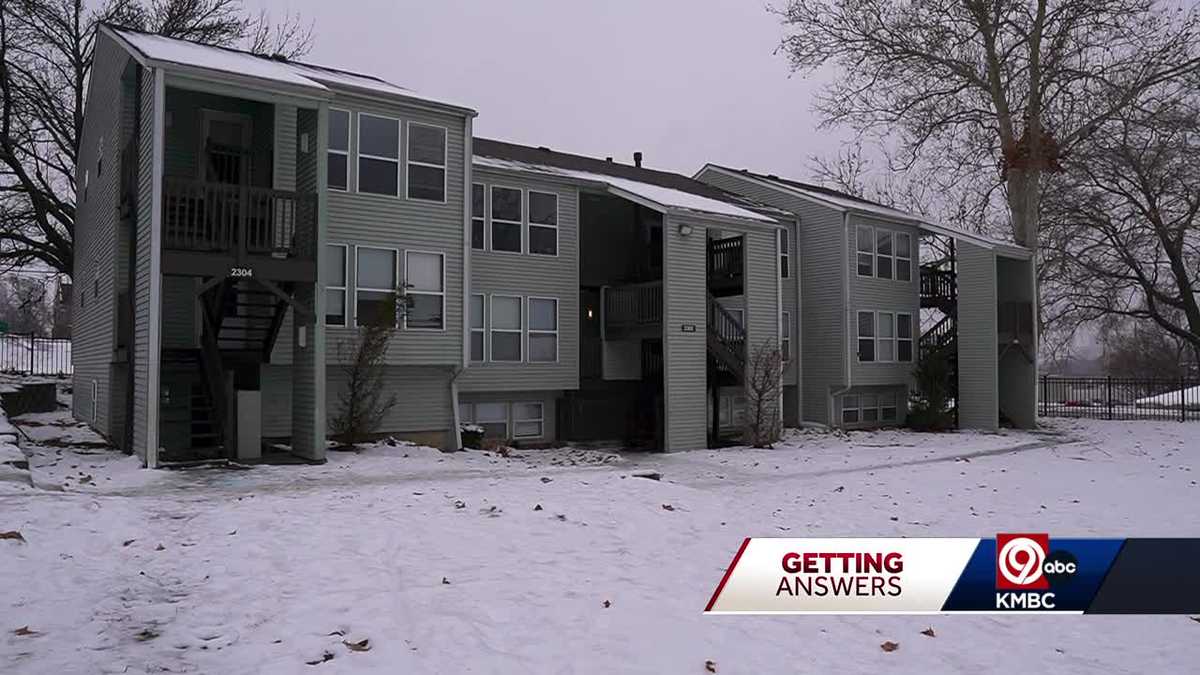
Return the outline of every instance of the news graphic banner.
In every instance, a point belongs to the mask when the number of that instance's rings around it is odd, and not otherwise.
[[[746,538],[704,610],[714,614],[875,614],[984,613],[1163,614],[1200,614],[1200,539],[1164,538],[1095,539],[1091,538],[1052,538],[1047,534],[1020,533],[984,538]]]

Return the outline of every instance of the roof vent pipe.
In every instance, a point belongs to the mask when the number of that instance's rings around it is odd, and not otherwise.
[[[641,151],[634,151],[633,156],[635,166],[641,168],[642,164],[643,155]]]

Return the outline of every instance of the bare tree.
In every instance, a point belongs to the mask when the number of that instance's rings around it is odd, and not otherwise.
[[[1053,301],[1049,306],[1073,324],[1121,317],[1153,324],[1155,328],[1200,350],[1200,159],[1200,88],[1184,96],[1165,89],[1160,97],[1110,120],[1070,159],[1068,170],[1047,189],[1045,257],[1056,273],[1050,287]]]
[[[747,368],[746,399],[746,424],[745,428],[746,442],[757,448],[771,447],[779,438],[781,432],[780,407],[780,398],[782,391],[782,368],[783,362],[780,350],[772,339],[760,343],[752,351]]]
[[[386,358],[388,349],[397,327],[410,306],[410,296],[406,295],[407,285],[402,285],[391,297],[376,304],[369,316],[363,316],[356,334],[342,341],[338,347],[342,373],[346,380],[346,388],[339,394],[337,410],[329,423],[334,436],[350,447],[365,441],[379,429],[387,415],[400,402],[394,393],[385,395]]]
[[[775,10],[789,32],[780,45],[796,71],[809,72],[832,62],[842,71],[816,105],[828,124],[848,123],[861,134],[892,137],[901,169],[919,162],[957,178],[997,186],[984,192],[1005,206],[1014,240],[1036,248],[1043,179],[1060,169],[1061,161],[1109,120],[1142,104],[1150,91],[1180,86],[1179,78],[1200,69],[1200,14],[1168,0],[913,0],[790,0]]]
[[[43,275],[25,275],[14,273],[0,275],[0,323],[7,325],[7,330],[13,333],[33,333],[41,335],[48,333],[52,322],[50,283],[51,279]]]
[[[1111,375],[1120,377],[1174,379],[1192,376],[1200,354],[1191,343],[1153,323],[1120,317],[1112,317],[1102,322],[1100,340],[1104,349],[1103,361],[1106,372]]]
[[[294,16],[277,25],[264,14],[246,15],[240,0],[104,0],[98,4],[81,0],[0,0],[0,270],[40,263],[69,276],[72,272],[76,198],[75,169],[83,121],[86,88],[93,61],[97,25],[106,21],[170,36],[216,45],[241,45],[258,51],[296,56],[306,52],[311,44],[311,32]]]

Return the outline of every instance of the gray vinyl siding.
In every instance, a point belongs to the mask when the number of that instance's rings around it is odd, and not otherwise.
[[[453,411],[450,388],[450,369],[446,367],[426,366],[389,366],[385,368],[383,396],[395,395],[400,402],[388,412],[378,432],[384,433],[449,432],[453,427]],[[293,437],[293,411],[296,406],[293,397],[303,391],[303,387],[293,388],[293,366],[264,365],[262,371],[263,437]],[[340,366],[329,366],[326,370],[326,420],[331,422],[338,413],[347,378]]]
[[[847,254],[851,299],[850,308],[851,352],[856,355],[852,363],[852,381],[854,385],[908,385],[912,380],[912,371],[916,364],[920,314],[918,258],[915,254],[918,241],[917,227],[851,214]],[[873,311],[909,314],[913,328],[913,362],[861,362],[857,357],[857,311]],[[860,225],[909,234],[913,255],[909,282],[860,276],[857,272],[856,255],[857,229]]]
[[[745,289],[747,348],[747,382],[753,377],[751,370],[756,350],[763,348],[779,348],[780,281],[777,269],[778,235],[776,229],[766,230],[754,230],[745,232]],[[780,402],[776,401],[768,410],[774,415],[778,415]]]
[[[498,389],[527,391],[577,389],[579,385],[579,325],[578,190],[569,184],[539,180],[503,172],[478,169],[473,177],[473,182],[524,189],[526,196],[530,189],[557,194],[559,209],[559,240],[557,257],[472,249],[470,256],[471,294],[485,295],[485,359],[487,355],[488,298],[493,294],[558,298],[559,359],[557,363],[528,363],[527,339],[524,351],[525,363],[471,363],[459,380],[460,392],[489,391]],[[528,210],[526,197],[524,241],[528,244]],[[485,222],[485,230],[490,226],[490,211]],[[490,210],[490,199],[485,199],[486,208]],[[527,328],[528,315],[524,319]]]
[[[665,450],[680,450],[705,447],[707,442],[706,425],[707,410],[706,281],[706,231],[703,225],[692,224],[693,231],[685,237],[677,230],[681,222],[671,218],[664,218],[664,282],[663,296],[664,374],[666,426]],[[695,325],[696,331],[682,332],[683,324]]]
[[[151,358],[149,340],[151,320],[158,320],[160,308],[151,306],[150,290],[152,281],[150,266],[153,218],[152,197],[153,185],[154,127],[154,105],[155,83],[154,70],[145,69],[142,78],[140,130],[139,134],[138,207],[136,250],[135,286],[133,290],[134,316],[132,365],[134,374],[133,449],[145,462],[147,450],[149,406],[158,402],[150,400],[149,385]]]
[[[830,424],[830,392],[845,386],[847,347],[847,318],[845,296],[844,224],[844,216],[840,211],[795,196],[785,191],[707,168],[697,176],[699,180],[792,213],[798,218],[799,237],[792,237],[791,243],[798,256],[792,258],[792,276],[784,285],[784,310],[793,312],[793,323],[799,325],[799,331],[793,331],[793,352],[798,355],[802,404],[802,421]],[[794,289],[798,281],[800,285],[799,303]]]
[[[388,364],[399,365],[441,364],[462,366],[463,342],[464,140],[464,119],[461,115],[443,114],[398,105],[389,105],[339,94],[330,106],[351,111],[351,131],[349,165],[349,192],[328,190],[326,243],[350,245],[348,306],[352,312],[354,304],[353,282],[355,270],[354,245],[375,246],[398,249],[400,258],[400,279],[404,279],[403,258],[405,249],[444,253],[445,299],[445,329],[440,331],[399,330],[393,340],[387,356]],[[401,119],[401,132],[399,197],[357,193],[357,144],[359,111]],[[446,129],[447,147],[446,204],[412,200],[406,197],[405,163],[407,152],[407,125],[409,121],[440,126]],[[328,344],[327,357],[330,364],[339,363],[339,343],[354,336],[353,328],[327,327]]]
[[[94,426],[102,435],[111,436],[121,423],[111,398],[116,322],[116,297],[119,281],[117,256],[122,110],[121,76],[128,59],[124,51],[107,37],[101,37],[97,43],[78,158],[76,184],[81,186],[76,218],[74,267],[72,275],[76,290],[73,296],[73,413],[76,418]],[[83,193],[85,170],[89,176],[86,198]],[[97,384],[97,400],[92,400],[92,384]],[[97,172],[98,162],[103,159],[102,172]],[[103,142],[103,158],[100,154],[101,138]]]
[[[536,437],[526,437],[515,439],[518,443],[533,444],[550,443],[557,440],[557,403],[562,391],[538,391],[523,390],[460,392],[459,405],[486,402],[508,402],[509,424],[509,432],[510,438],[515,432],[515,417],[512,403],[543,403],[543,435]]]
[[[997,345],[996,256],[993,252],[960,239],[957,243],[958,319],[958,359],[959,394],[958,405],[959,424],[960,428],[992,430],[998,428]]]
[[[291,432],[293,452],[314,459],[324,458],[324,434],[320,432],[322,412],[318,403],[318,389],[324,369],[324,356],[313,347],[319,344],[317,336],[323,318],[315,315],[317,303],[317,293],[322,292],[317,283],[297,286],[293,296],[295,304],[313,313],[313,318],[301,323],[293,321],[294,312],[289,308],[287,325],[281,326],[280,335],[289,348],[288,358],[291,363]],[[276,172],[277,187],[292,182],[298,191],[317,192],[320,184],[317,173],[318,157],[316,152],[307,153],[297,161],[295,157],[296,140],[301,132],[308,134],[314,148],[318,149],[319,112],[313,109],[296,110],[288,106],[279,106],[287,112],[283,116],[294,121],[291,125],[277,117],[277,128],[290,129],[290,136],[277,137],[277,157],[281,158],[280,167]],[[298,334],[302,327],[308,332],[308,348],[292,351],[291,346],[298,343]]]

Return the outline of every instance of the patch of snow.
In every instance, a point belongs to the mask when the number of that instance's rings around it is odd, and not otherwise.
[[[1137,399],[1136,404],[1140,407],[1170,408],[1178,411],[1181,407],[1191,410],[1200,410],[1200,385],[1148,397]]]
[[[539,173],[606,185],[616,190],[627,192],[665,207],[718,215],[729,216],[771,223],[776,222],[772,218],[730,203],[674,189],[618,177],[545,165],[476,155],[472,163],[477,166],[525,172]]]
[[[63,448],[56,468],[80,461],[98,486],[0,495],[0,529],[19,529],[27,543],[0,540],[0,558],[12,583],[0,597],[0,672],[308,672],[308,662],[325,660],[312,672],[545,672],[704,673],[709,660],[719,672],[792,672],[800,662],[811,672],[975,673],[992,671],[1082,673],[1188,672],[1200,657],[1194,622],[1185,616],[1108,617],[963,616],[709,617],[701,611],[744,536],[992,536],[1001,531],[1047,531],[1053,536],[1197,536],[1200,458],[1193,450],[1195,426],[1177,423],[1052,420],[1046,433],[791,432],[775,449],[736,448],[663,454],[615,453],[577,448],[445,453],[415,445],[383,442],[331,455],[323,466],[256,467],[250,470],[140,471],[156,478],[138,487],[107,488],[127,467]],[[893,653],[879,649],[884,640],[900,643]],[[366,638],[369,651],[349,648]],[[35,479],[49,469],[38,459]],[[24,625],[37,635],[14,635]]]
[[[54,376],[71,374],[73,370],[72,361],[71,342],[66,340],[35,338],[26,335],[0,334],[0,372],[39,376]],[[0,388],[9,389],[4,383],[0,381]],[[27,378],[21,382],[31,382]]]

